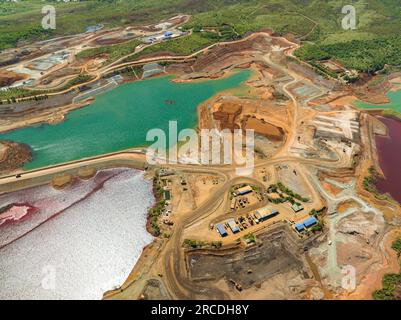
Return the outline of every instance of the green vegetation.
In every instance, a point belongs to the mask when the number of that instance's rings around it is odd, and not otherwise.
[[[6,103],[13,103],[17,102],[17,99],[31,97],[31,100],[39,101],[48,98],[47,94],[54,92],[63,91],[68,89],[73,86],[88,82],[94,77],[87,74],[81,74],[70,80],[62,87],[58,89],[54,90],[31,90],[20,88],[11,88],[5,91],[0,91],[0,104],[3,104],[2,100],[6,100],[5,104]]]
[[[186,239],[183,241],[183,245],[184,247],[197,248],[201,248],[206,245],[206,242],[197,240]]]
[[[318,219],[318,223],[313,226],[312,227],[311,229],[314,233],[323,231],[324,227],[324,223],[323,219]]]
[[[387,65],[397,66],[401,66],[401,36],[394,36],[392,37],[382,38],[367,40],[354,40],[347,42],[326,45],[322,44],[306,44],[296,51],[297,56],[304,60],[312,62],[314,66],[318,66],[315,61],[333,59],[341,63],[348,68],[369,73],[373,73],[382,69]]]
[[[401,238],[398,238],[398,239],[394,241],[392,245],[392,249],[393,249],[397,252],[397,256],[400,257],[401,255]]]
[[[142,43],[140,40],[135,39],[125,43],[106,46],[95,48],[88,49],[81,52],[76,55],[77,59],[92,58],[100,55],[107,54],[107,60],[105,64],[109,64],[121,58],[122,57],[134,52],[135,48]]]
[[[170,0],[94,0],[85,0],[65,2],[64,1],[36,0],[28,0],[30,1],[6,2],[2,1],[0,4],[0,50],[7,48],[15,47],[18,43],[25,40],[30,41],[46,39],[53,37],[85,32],[87,26],[103,23],[106,28],[128,25],[141,25],[156,22],[174,15],[181,10],[174,5],[184,1]],[[41,21],[44,16],[41,12],[42,7],[46,4],[52,4],[56,9],[57,15],[56,26],[56,30],[44,30],[41,25]]]
[[[34,91],[21,88],[11,88],[5,91],[0,91],[0,101],[4,100],[8,100],[4,103],[11,103],[16,102],[17,97],[18,98],[31,96],[34,92],[34,94],[40,94],[44,92],[38,91]]]
[[[277,90],[274,90],[272,94],[274,98],[275,99],[279,101],[288,101],[289,99],[284,93]]]
[[[214,40],[215,42],[220,41],[230,41],[238,39],[242,36],[236,31],[234,26],[227,24],[223,24],[219,26],[215,26],[209,27],[204,29],[201,25],[194,24],[190,22],[184,26],[184,30],[188,30],[192,29],[195,34],[199,33],[204,37]]]
[[[106,78],[117,75],[130,76],[135,77],[139,79],[141,78],[143,71],[143,67],[139,65],[135,65],[137,66],[128,66],[124,68],[116,70],[111,71],[111,72],[106,74],[101,77]]]
[[[156,199],[156,203],[153,207],[149,209],[148,214],[149,219],[150,217],[150,225],[152,229],[151,232],[154,236],[159,236],[161,233],[160,227],[158,223],[158,220],[162,213],[165,207],[166,203],[164,199],[163,198],[163,190],[159,184],[157,179],[155,177],[153,180],[153,191]]]
[[[55,33],[50,30],[46,30],[39,26],[33,26],[27,30],[17,31],[17,30],[12,33],[5,32],[0,34],[0,50],[3,49],[16,47],[18,43],[22,41],[31,40],[36,39],[34,40],[46,39],[52,37]]]
[[[395,110],[389,109],[385,109],[381,111],[382,115],[382,116],[391,118],[395,118],[397,120],[401,120],[401,113]]]
[[[314,209],[312,209],[309,213],[309,215],[314,216],[316,217],[320,215],[327,209],[326,207],[322,207],[322,208],[318,210]]]
[[[374,88],[379,86],[382,85],[387,78],[385,73],[378,75],[374,77],[370,82],[369,80],[368,87],[370,88]]]
[[[325,77],[326,78],[328,78],[328,76],[333,78],[337,78],[338,77],[337,73],[334,72],[330,70],[321,64],[313,61],[309,61],[309,64],[312,66],[316,73]]]
[[[256,243],[256,237],[253,233],[249,233],[245,235],[244,238],[246,240],[250,242],[251,243]]]
[[[375,185],[375,183],[379,175],[375,168],[372,166],[368,168],[369,175],[363,178],[363,186],[365,190],[373,194],[378,200],[391,201],[391,198],[386,194],[381,194],[377,189]]]
[[[291,1],[287,0],[276,1],[268,3],[258,0],[238,1],[216,0],[214,6],[210,6],[209,10],[194,15],[192,20],[188,23],[186,27],[196,30],[205,29],[205,27],[213,28],[221,35],[230,40],[238,35],[243,35],[249,32],[254,32],[266,28],[272,28],[278,33],[283,34],[289,32],[302,36],[308,33],[312,28],[314,23],[302,16],[297,11],[302,11],[305,6],[305,2],[300,6],[296,0]]]
[[[401,272],[397,274],[387,274],[383,277],[382,284],[382,289],[373,292],[373,298],[376,300],[397,300],[401,299]],[[393,242],[392,247],[397,253],[399,258],[401,254],[401,238],[399,238]]]
[[[280,190],[290,196],[300,201],[305,202],[309,202],[309,199],[305,197],[303,197],[293,191],[285,186],[280,182],[278,182],[277,185]]]
[[[285,186],[283,183],[279,182],[275,183],[277,184],[271,184],[268,189],[268,193],[275,193],[279,194],[279,198],[275,198],[269,197],[268,198],[269,201],[276,204],[281,203],[287,202],[287,201],[293,204],[301,205],[300,203],[295,200],[297,200],[303,202],[309,202],[310,200],[309,198],[303,197]]]
[[[81,74],[76,77],[68,81],[67,84],[60,90],[65,90],[73,86],[88,82],[94,78],[94,77],[87,74]]]
[[[222,246],[222,242],[220,241],[215,241],[209,242],[197,240],[187,239],[186,238],[183,242],[183,246],[189,248],[197,249],[200,248],[212,248],[217,249],[221,247]]]
[[[57,36],[84,32],[87,26],[102,23],[108,28],[117,26],[140,25],[158,22],[163,19],[173,16],[180,12],[192,15],[192,19],[183,27],[188,30],[192,29],[201,39],[192,36],[184,45],[184,49],[166,47],[162,43],[158,49],[171,51],[184,54],[193,52],[207,43],[235,39],[248,33],[270,28],[278,34],[291,33],[306,43],[306,48],[302,48],[296,53],[304,59],[316,62],[323,58],[331,57],[341,62],[347,67],[370,72],[381,69],[385,63],[400,65],[400,41],[401,9],[397,0],[378,1],[374,0],[356,0],[352,2],[358,12],[358,24],[356,30],[342,30],[341,21],[344,16],[340,10],[347,3],[342,0],[316,1],[284,0],[206,0],[200,1],[178,0],[84,0],[77,2],[31,0],[25,1],[0,3],[0,50],[13,47],[20,41],[30,41]],[[45,1],[57,7],[57,26],[55,30],[48,31],[41,29],[41,9]],[[88,52],[84,54],[95,54]]]
[[[396,290],[400,291],[401,290],[400,285],[401,287],[401,273],[399,274],[387,274],[383,277],[382,284],[382,289],[378,290],[376,290],[373,294],[373,298],[376,300],[398,300],[395,296]],[[398,292],[398,299],[401,297],[400,292]]]
[[[378,174],[374,167],[372,166],[368,168],[369,176],[366,176],[363,181],[363,183],[364,189],[370,192],[375,192],[377,191],[375,187],[373,185],[375,182]]]
[[[214,39],[210,38],[199,33],[193,33],[193,34],[179,38],[155,44],[148,47],[144,49],[140,52],[124,60],[126,62],[136,60],[141,57],[147,55],[159,52],[167,52],[178,55],[189,55],[205,47],[214,43]]]

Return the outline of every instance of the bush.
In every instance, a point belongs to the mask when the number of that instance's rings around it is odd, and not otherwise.
[[[254,234],[252,233],[248,233],[248,234],[244,236],[244,240],[245,239],[249,241],[252,243],[256,243],[256,238]]]
[[[298,49],[295,53],[300,59],[313,62],[329,59],[334,59],[338,61],[348,68],[372,74],[382,69],[387,65],[397,66],[401,66],[401,36],[397,36],[382,38],[363,40],[352,40],[352,41],[323,45],[307,44]]]
[[[394,293],[395,295],[396,288],[401,286],[401,273],[399,274],[387,274],[383,277],[382,284],[382,289],[378,290],[376,290],[373,294],[373,298],[376,300],[394,300],[395,298]]]
[[[401,238],[400,238],[396,240],[395,240],[392,245],[392,249],[393,249],[397,252],[397,256],[400,257],[401,255]]]
[[[106,63],[107,64],[111,63],[127,55],[134,52],[135,48],[142,42],[139,40],[135,39],[125,43],[105,46],[94,48],[89,49],[82,51],[76,55],[76,59],[93,58],[100,55],[106,54],[108,57]]]

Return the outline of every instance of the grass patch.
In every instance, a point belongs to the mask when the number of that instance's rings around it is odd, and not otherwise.
[[[135,48],[142,43],[140,40],[136,39],[125,43],[106,46],[84,50],[77,54],[77,59],[92,58],[100,55],[107,54],[107,59],[106,64],[109,64],[123,57],[124,56],[134,52]]]
[[[187,239],[186,238],[183,242],[183,247],[195,249],[202,248],[212,248],[217,249],[221,247],[222,246],[222,242],[220,241],[215,241],[209,242],[197,240]]]
[[[19,98],[31,96],[35,94],[42,94],[45,92],[43,91],[34,91],[21,88],[11,88],[9,89],[4,91],[0,91],[0,103],[12,103],[16,102],[16,99]],[[2,102],[2,100],[6,100],[6,102]]]
[[[244,238],[247,242],[252,243],[256,243],[256,237],[253,233],[249,233],[245,235]]]
[[[67,35],[85,32],[87,26],[103,23],[106,28],[128,25],[140,25],[157,22],[164,18],[171,17],[179,12],[175,4],[183,1],[171,0],[126,0],[122,1],[116,0],[87,0],[64,2],[65,1],[35,0],[28,1],[8,2],[1,1],[0,6],[0,50],[15,47],[20,41],[33,41],[45,39],[58,36]],[[45,4],[53,5],[56,9],[57,15],[56,26],[56,30],[44,30],[41,25],[41,21],[43,17],[41,10]]]
[[[382,38],[367,40],[354,40],[346,42],[324,45],[307,44],[298,49],[295,54],[303,60],[315,63],[320,60],[333,59],[340,62],[347,68],[369,73],[373,74],[377,71],[382,70],[386,65],[401,66],[401,36],[393,36],[395,37]]]
[[[137,60],[138,58],[155,53],[160,52],[169,52],[176,55],[189,55],[196,52],[201,49],[216,42],[215,38],[211,38],[200,33],[193,33],[193,34],[179,38],[170,40],[163,42],[155,44],[146,48],[140,52],[124,60],[125,62]]]
[[[158,181],[156,177],[153,180],[153,192],[155,196],[156,200],[156,201],[155,205],[151,208],[149,209],[148,213],[148,217],[150,224],[151,230],[151,234],[157,237],[161,234],[161,232],[160,227],[158,222],[159,218],[163,212],[164,209],[166,204],[165,200],[163,198],[163,190]]]
[[[309,42],[296,53],[303,59],[316,62],[324,56],[328,56],[339,61],[349,68],[369,72],[374,72],[383,68],[384,64],[399,66],[401,61],[400,46],[401,10],[398,2],[394,0],[379,1],[369,0],[357,0],[352,3],[358,11],[358,20],[357,31],[344,31],[340,25],[344,15],[340,12],[344,4],[343,0],[317,1],[283,0],[262,1],[258,0],[204,0],[200,1],[180,0],[89,0],[73,2],[30,0],[30,1],[0,2],[0,49],[15,47],[20,41],[31,41],[84,32],[87,26],[103,23],[106,28],[130,25],[144,25],[158,22],[163,19],[171,17],[180,12],[192,15],[192,19],[183,27],[203,35],[191,37],[188,42],[167,42],[154,47],[143,54],[166,50],[179,54],[189,54],[214,41],[231,40],[262,29],[271,28],[278,34],[293,33],[296,37]],[[44,3],[55,5],[57,12],[57,29],[48,31],[41,28],[41,9]],[[97,54],[93,51],[82,54],[86,55]],[[196,32],[204,28],[205,32]]]
[[[274,198],[268,197],[269,201],[273,203],[283,203],[287,201],[288,201],[292,204],[295,204],[296,200],[306,203],[304,202],[308,202],[311,200],[309,198],[303,197],[287,187],[282,183],[280,182],[275,183],[277,184],[271,184],[268,189],[268,193],[277,193],[281,196],[278,198]],[[300,203],[296,203],[299,205],[300,205]]]
[[[401,255],[401,238],[398,238],[398,239],[394,241],[392,245],[392,249],[396,251],[398,257],[400,257]]]
[[[375,185],[376,182],[379,175],[375,168],[372,166],[368,168],[369,175],[363,178],[363,186],[365,190],[373,194],[378,200],[391,201],[391,198],[386,194],[381,194],[377,189]]]
[[[56,90],[31,90],[20,88],[11,88],[5,91],[0,91],[0,104],[5,102],[1,102],[1,100],[6,100],[6,103],[13,103],[17,102],[17,99],[30,97],[34,100],[38,100],[47,99],[47,94],[55,92],[67,90],[73,86],[88,82],[95,77],[85,74],[81,74],[76,77],[70,80],[62,87]]]

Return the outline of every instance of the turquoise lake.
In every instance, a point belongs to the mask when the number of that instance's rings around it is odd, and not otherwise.
[[[55,124],[42,124],[15,130],[0,135],[0,140],[9,140],[24,143],[30,146],[33,152],[33,160],[25,165],[23,169],[32,169],[112,152],[134,147],[149,145],[154,142],[146,142],[146,135],[149,129],[160,128],[168,135],[168,121],[177,121],[178,130],[197,127],[197,106],[221,91],[238,87],[251,76],[251,70],[242,70],[222,79],[199,81],[188,83],[175,83],[171,81],[172,77],[168,76],[141,81],[127,83],[96,97],[95,101],[90,105],[68,113],[63,122]]]
[[[391,109],[396,111],[401,112],[401,90],[397,90],[399,91],[393,91],[388,93],[387,95],[391,101],[390,102],[390,103],[380,105],[372,104],[367,103],[359,100],[355,101],[355,106],[359,108],[374,109],[374,108],[385,109]]]

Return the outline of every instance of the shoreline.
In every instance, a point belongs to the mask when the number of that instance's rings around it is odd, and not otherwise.
[[[10,124],[0,124],[0,134],[8,133],[8,132],[32,126],[46,124],[50,125],[59,123],[65,121],[65,116],[70,112],[85,107],[90,106],[94,99],[89,99],[84,102],[80,104],[71,104],[64,106],[57,107],[54,111],[48,110],[44,111],[43,113],[27,119],[22,119],[17,121]]]
[[[398,150],[399,141],[399,137],[397,133],[399,130],[400,119],[392,117],[385,117],[381,115],[375,117],[386,127],[386,135],[376,135],[375,138],[376,144],[381,147],[378,150],[380,165],[383,171],[383,175],[378,177],[374,183],[377,190],[380,193],[388,196],[397,203],[401,202],[400,194],[395,186],[397,183],[397,177],[399,178],[393,159],[398,159],[398,152],[394,152],[394,148]]]
[[[49,124],[56,124],[65,121],[65,116],[69,113],[80,108],[89,107],[95,100],[97,95],[96,95],[85,100],[81,103],[76,104],[72,103],[64,106],[59,106],[53,109],[47,109],[41,113],[33,116],[26,119],[24,118],[10,124],[0,124],[0,134],[6,133],[11,131],[20,129],[34,125]],[[215,77],[203,75],[199,78],[182,80],[178,79],[179,75],[171,73],[157,75],[144,79],[140,79],[134,78],[130,79],[126,79],[116,87],[113,90],[126,84],[144,81],[166,77],[166,78],[170,78],[169,81],[176,84],[197,83],[224,79],[237,73],[242,70],[251,69],[249,68],[239,68],[235,67],[227,72],[223,72]]]
[[[401,235],[401,228],[394,228],[385,233],[381,241],[381,245],[384,249],[384,253],[382,253],[382,264],[381,268],[374,273],[364,277],[363,282],[356,289],[356,290],[344,298],[346,300],[353,300],[357,299],[370,300],[374,300],[373,295],[376,290],[380,290],[382,287],[382,281],[385,274],[390,273],[396,273],[400,272],[401,268],[396,252],[391,247],[393,241]]]
[[[16,260],[24,258],[24,251],[30,251],[29,243],[39,243],[46,239],[44,246],[37,246],[35,256],[42,251],[49,261],[62,261],[59,267],[69,272],[60,278],[61,285],[54,294],[71,298],[80,299],[81,293],[71,289],[87,284],[88,293],[95,299],[101,299],[104,291],[121,284],[130,275],[132,268],[138,261],[142,254],[144,248],[153,242],[153,238],[146,230],[146,209],[152,200],[152,193],[151,186],[143,170],[137,170],[126,167],[103,171],[99,171],[100,175],[89,183],[85,180],[76,177],[75,188],[69,190],[71,196],[66,196],[66,203],[49,184],[44,185],[32,190],[36,197],[30,198],[30,204],[43,210],[43,216],[38,215],[25,226],[17,229],[3,229],[14,236],[9,239],[2,237],[6,246],[30,233],[24,240],[7,247],[7,251],[1,251],[5,254],[5,258],[15,252],[21,251]],[[97,241],[89,241],[88,245],[95,245],[94,249],[88,257],[88,251],[78,249],[87,241],[73,235],[85,234],[86,226],[93,230],[97,230],[95,238],[110,246],[121,242],[121,247],[114,253],[105,255],[101,246],[97,246]],[[76,241],[68,241],[66,251],[62,250],[55,256],[49,254],[54,246],[63,248],[65,244],[50,239],[58,239],[64,235],[53,230],[60,230],[73,224],[79,224],[81,213],[88,213],[79,228],[71,235],[71,239]],[[40,280],[40,263],[36,268],[28,271],[15,286],[6,296],[17,296],[21,290],[32,287],[32,281],[25,281],[31,278]],[[116,199],[110,207],[113,211],[102,210],[102,203],[107,203],[110,195],[116,192],[121,192],[119,199],[125,198],[129,194],[136,195],[128,203],[132,205],[127,206],[120,200]],[[101,270],[94,272],[91,267],[110,258],[108,264],[115,265],[110,269],[102,268],[108,272],[104,274]],[[39,282],[39,290],[26,292],[26,297],[46,297],[48,293],[41,291]],[[24,274],[24,268],[21,264],[17,271],[10,267],[2,270],[7,274],[13,275]],[[22,195],[25,191],[15,194],[3,195],[3,200],[12,203]],[[79,265],[84,267],[82,276],[77,277],[70,287],[65,285],[70,279],[74,279],[80,269]],[[51,208],[42,201],[42,194],[43,190],[48,201],[56,200]],[[69,253],[78,250],[77,257],[84,256],[89,265]],[[39,227],[50,220],[55,221],[47,227]],[[118,214],[113,218],[107,216],[114,211]],[[92,203],[97,205],[86,212],[87,208]],[[86,279],[84,273],[89,273],[94,276]],[[111,233],[109,238],[108,233],[99,232],[98,228]],[[92,238],[89,232],[86,239]],[[98,216],[100,221],[92,220]],[[50,245],[51,242],[60,244]],[[39,228],[37,232],[30,232]],[[49,250],[46,242],[51,246]],[[113,257],[117,258],[114,263]],[[56,215],[60,217],[55,220]],[[107,274],[111,276],[104,277]]]
[[[23,129],[35,125],[49,124],[50,125],[60,123],[66,121],[66,115],[70,112],[86,107],[90,107],[95,99],[93,97],[91,100],[77,105],[71,104],[65,107],[61,107],[57,110],[58,114],[51,114],[47,113],[43,115],[26,120],[22,120],[18,122],[9,125],[3,126],[0,125],[0,134],[6,133],[15,130]],[[223,78],[227,78],[235,75],[242,71],[248,71],[249,69],[250,75],[244,82],[248,81],[253,75],[254,70],[252,68],[242,69],[233,68],[217,79],[210,80],[209,78],[205,78],[201,81],[207,81],[220,80]],[[137,148],[145,148],[152,144],[150,142],[147,144],[141,144],[130,146],[126,149],[119,149],[113,150],[105,154],[95,154],[88,157],[96,157],[113,153],[121,152],[125,150]],[[237,87],[218,91],[206,100],[201,101],[199,105],[195,106],[195,113],[199,106],[219,95],[225,92],[237,89]],[[28,171],[57,165],[61,163],[57,163],[44,166],[29,167]],[[24,172],[27,165],[29,166],[32,160],[17,169]],[[198,112],[196,122],[193,127],[195,130],[199,125],[199,115]],[[86,158],[79,157],[68,161],[69,162],[78,161]],[[175,75],[164,75],[153,78],[157,79],[163,77],[172,77]],[[136,82],[139,80],[134,80],[125,83],[131,83]],[[242,88],[243,83],[238,86]],[[150,80],[152,79],[146,79],[143,81]],[[199,82],[196,79],[195,82]]]

